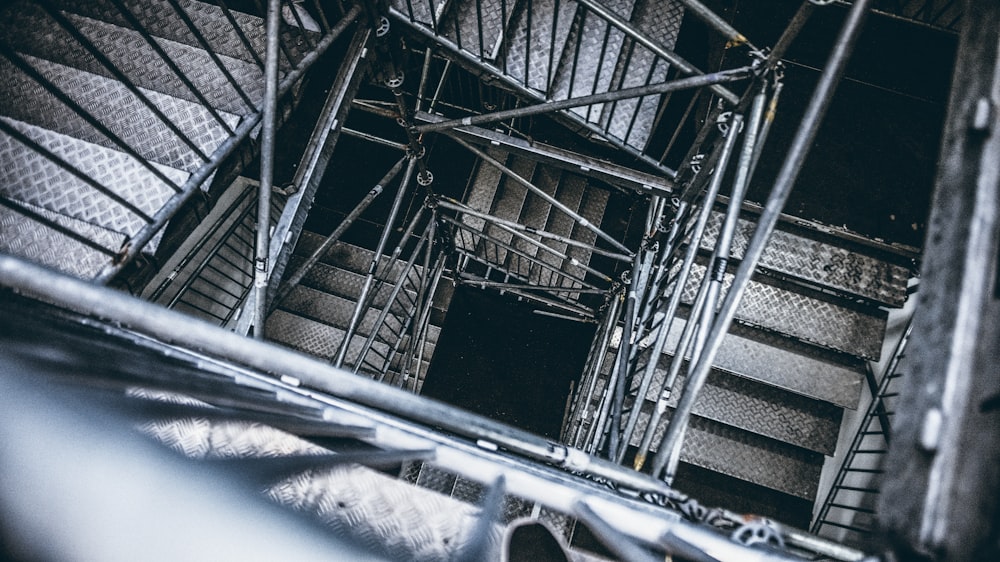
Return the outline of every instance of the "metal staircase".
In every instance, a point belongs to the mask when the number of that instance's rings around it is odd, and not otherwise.
[[[200,189],[207,191],[215,171],[262,120],[264,30],[262,17],[199,1],[165,0],[154,2],[45,0],[6,3],[0,23],[3,80],[0,84],[0,142],[4,163],[0,206],[3,250],[56,267],[80,277],[108,282],[141,252],[154,253],[162,229],[184,203]],[[288,19],[281,30],[278,69],[282,93],[287,92],[335,36],[323,15],[324,29],[302,23],[301,4],[289,4]],[[343,20],[344,25],[357,17],[357,9]]]
[[[889,308],[903,306],[917,252],[781,214],[871,1],[854,1],[827,68],[764,206],[744,201],[782,92],[782,55],[820,2],[805,2],[773,49],[760,49],[696,0],[393,0],[364,2],[272,0],[270,14],[258,2],[215,3],[192,0],[21,0],[0,9],[0,306],[1,351],[15,368],[88,395],[87,404],[109,404],[163,445],[246,477],[272,501],[305,512],[359,548],[390,558],[479,560],[496,556],[503,535],[522,518],[545,522],[575,559],[705,559],[709,550],[726,559],[863,558],[851,545],[867,545],[898,382],[894,356],[811,528],[815,536],[766,520],[781,502],[816,502],[825,458],[835,454],[845,410],[858,408],[870,362],[879,361]],[[597,326],[589,355],[566,410],[558,443],[418,397],[439,342],[455,284],[512,294],[543,312]],[[348,133],[396,151],[399,162],[340,222],[325,230],[304,225],[350,108],[398,122],[395,136],[378,127]],[[313,130],[290,185],[273,190],[275,103],[291,108],[303,73],[356,21],[359,29],[330,88]],[[108,284],[142,253],[153,255],[169,222],[199,192],[210,193],[215,206],[139,293],[147,303],[30,264],[41,264],[98,284]],[[673,51],[684,15],[701,20],[733,48],[726,70],[705,74]],[[405,167],[387,217],[374,218],[376,237],[343,235]],[[581,135],[561,147],[538,141],[517,120],[541,115]],[[214,186],[221,171],[236,175],[234,155],[254,153],[262,143],[261,181]],[[482,107],[442,95],[454,74],[474,78]],[[435,180],[458,153],[472,161],[466,185]],[[905,12],[935,25],[954,26],[952,2],[924,2],[941,9],[940,18]],[[719,509],[708,509],[679,491],[710,489]],[[22,393],[4,368],[0,384]],[[403,53],[424,55],[423,69]]]

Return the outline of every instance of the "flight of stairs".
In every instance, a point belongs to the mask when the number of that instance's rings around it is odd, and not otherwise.
[[[842,241],[795,229],[787,224],[777,230],[762,259],[761,266],[736,313],[736,322],[723,342],[706,385],[696,403],[681,455],[681,462],[809,502],[814,501],[825,457],[835,454],[843,409],[857,409],[864,384],[865,362],[878,360],[886,327],[887,308],[903,306],[909,273],[899,258],[879,254],[858,244],[848,247]],[[696,262],[691,279],[684,288],[680,314],[668,334],[665,352],[656,359],[655,378],[638,408],[637,428],[628,445],[637,446],[656,403],[706,265]],[[592,402],[579,404],[564,430],[566,437],[586,436],[600,408],[600,399],[615,361],[622,330],[618,329],[612,337],[611,349],[602,366]],[[654,432],[654,452],[679,399],[684,382],[683,373],[674,385],[667,410]],[[753,228],[753,216],[743,215],[734,242],[734,259],[741,257]],[[721,222],[721,213],[714,213],[699,260],[707,259]],[[627,420],[636,406],[637,378],[628,384],[623,420]],[[641,350],[637,362],[640,372],[652,358],[652,336],[638,342]],[[732,505],[747,505],[733,490]],[[725,292],[731,279],[732,266],[725,282]],[[677,481],[682,490],[692,482]]]
[[[575,1],[538,0],[530,2],[511,0],[485,0],[478,2],[392,0],[391,7],[398,18],[421,28],[447,47],[458,51],[539,100],[561,100],[665,81],[670,64]],[[643,98],[586,106],[570,110],[578,122],[586,123],[590,133],[602,136],[639,151],[646,148],[662,96],[652,95]],[[669,49],[674,47],[684,12],[683,4],[675,0],[616,0],[602,3],[641,32]]]
[[[45,2],[19,1],[4,4],[0,20],[0,161],[0,249],[84,278],[95,277],[207,161],[242,121],[260,107],[263,90],[264,21],[258,16],[232,11],[233,25],[219,6],[193,0],[179,0],[183,15],[174,8],[171,0],[123,1],[128,13],[120,11],[115,0],[53,0]],[[280,75],[284,74],[306,54],[305,32],[285,25]],[[105,61],[91,54],[79,37],[92,44]],[[158,236],[144,250],[155,252]],[[187,76],[188,84],[178,77],[175,68]],[[195,37],[189,24],[200,30],[202,37]],[[56,164],[48,153],[65,162],[66,166]],[[39,79],[49,83],[56,93],[48,90]]]
[[[334,245],[285,298],[277,303],[266,324],[267,339],[329,361],[334,359],[347,329],[373,255],[373,251],[341,241]],[[401,372],[403,351],[413,332],[414,319],[407,320],[414,305],[416,282],[423,265],[415,264],[408,277],[415,282],[406,284],[392,304],[369,352],[358,367],[360,355],[382,310],[386,307],[395,281],[404,269],[405,260],[399,258],[391,263],[387,255],[379,268],[379,278],[390,280],[373,289],[372,305],[365,313],[349,345],[344,364],[345,368],[357,367],[360,374],[376,378],[385,369],[389,374],[388,382]],[[441,281],[434,296],[424,351],[418,380],[406,383],[406,388],[414,388],[418,393],[432,357],[451,295],[452,285]],[[295,271],[322,242],[324,237],[310,231],[303,231],[288,268],[288,272]],[[384,361],[388,358],[390,363],[387,369]]]
[[[606,280],[596,279],[581,266],[589,266],[593,253],[588,249],[569,245],[562,241],[526,233],[531,238],[557,253],[552,253],[486,220],[470,215],[463,215],[459,220],[469,229],[459,228],[454,236],[456,248],[480,264],[479,275],[488,276],[490,271],[483,272],[483,266],[495,271],[497,275],[510,282],[547,287],[566,287],[565,291],[548,291],[546,296],[570,304],[579,304],[580,293],[571,291],[583,287],[579,279],[593,283],[603,289],[609,288]],[[596,243],[597,235],[535,193],[503,174],[494,166],[480,160],[470,182],[464,203],[471,209],[546,232],[588,244]],[[488,154],[537,187],[593,224],[601,225],[610,194],[607,189],[582,176],[493,148],[488,150]],[[481,231],[515,250],[510,250],[474,235]]]

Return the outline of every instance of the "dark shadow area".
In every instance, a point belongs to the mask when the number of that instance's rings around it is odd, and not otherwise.
[[[455,291],[422,391],[424,395],[550,438],[558,438],[564,410],[571,382],[579,378],[594,331],[594,325],[534,314],[533,306],[510,297],[459,285]]]

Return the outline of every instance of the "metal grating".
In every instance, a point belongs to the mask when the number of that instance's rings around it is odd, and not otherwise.
[[[518,12],[513,23],[507,43],[505,59],[503,65],[509,75],[528,87],[547,93],[556,72],[556,68],[562,55],[578,6],[573,0],[565,0],[559,3],[559,9],[557,15],[555,0],[532,0],[525,9]],[[528,24],[530,12],[530,45]],[[527,78],[524,77],[527,56]]]

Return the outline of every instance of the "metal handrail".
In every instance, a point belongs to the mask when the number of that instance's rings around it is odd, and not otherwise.
[[[47,148],[4,124],[0,130],[79,180],[80,188],[107,196],[135,216],[136,226],[123,234],[124,242],[119,248],[106,248],[50,218],[14,201],[4,206],[45,228],[67,235],[108,256],[108,261],[93,279],[100,283],[108,283],[130,263],[219,167],[250,135],[261,119],[260,109],[267,100],[253,99],[214,50],[210,40],[178,0],[168,0],[168,10],[155,15],[156,20],[141,19],[132,2],[112,0],[113,18],[118,18],[129,32],[139,34],[143,48],[150,48],[171,78],[177,80],[187,95],[205,110],[208,125],[218,128],[220,140],[208,144],[197,139],[182,123],[182,119],[160,106],[136,80],[134,75],[115,61],[108,51],[89,37],[78,21],[65,15],[52,0],[37,0],[38,12],[97,64],[98,70],[120,85],[155,122],[166,131],[189,160],[187,180],[180,182],[151,160],[129,135],[118,133],[118,112],[93,112],[79,102],[81,92],[68,92],[42,72],[33,61],[18,53],[18,46],[7,39],[0,41],[0,55],[22,74],[107,140],[111,149],[121,151],[173,193],[159,209],[143,209]],[[153,26],[167,20],[193,37],[196,47],[204,51],[212,62],[196,72],[216,75],[235,94],[246,110],[245,114],[226,117],[196,84],[191,70],[186,71],[167,53]],[[344,12],[331,27],[320,3],[314,2],[312,7],[326,24],[323,33],[307,32],[296,10],[290,9],[299,33],[293,36],[272,30],[279,40],[307,39],[308,47],[296,62],[289,58],[280,85],[264,96],[276,99],[288,92],[304,73],[347,27],[359,18],[362,9],[356,6]],[[212,33],[234,34],[255,62],[261,63],[242,25],[222,0],[217,0],[216,10],[222,27]],[[293,0],[280,0],[288,6]]]

